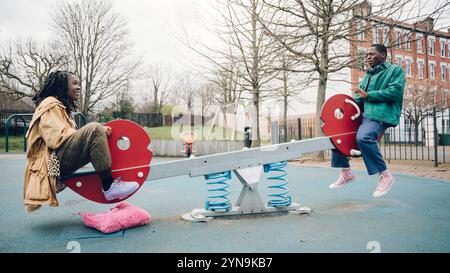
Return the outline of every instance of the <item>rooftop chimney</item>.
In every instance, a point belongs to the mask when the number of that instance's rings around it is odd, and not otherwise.
[[[371,14],[371,10],[372,6],[371,2],[364,0],[364,1],[356,5],[355,6],[353,9],[353,16],[367,17]]]

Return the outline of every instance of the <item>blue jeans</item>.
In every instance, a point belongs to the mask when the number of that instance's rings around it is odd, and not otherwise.
[[[362,154],[363,159],[367,169],[369,175],[372,175],[381,172],[385,171],[387,168],[379,149],[377,139],[387,128],[392,127],[392,125],[378,121],[373,120],[368,118],[363,115],[363,119],[362,123],[358,129],[356,137],[356,140]],[[343,154],[336,149],[332,149],[332,154],[331,167],[350,168],[348,157]]]

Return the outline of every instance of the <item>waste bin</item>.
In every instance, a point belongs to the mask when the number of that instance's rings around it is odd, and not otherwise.
[[[438,135],[439,137],[439,145],[443,146],[447,146],[450,145],[450,134],[440,134]]]
[[[247,126],[244,129],[244,147],[249,148],[251,147],[252,142],[251,127]]]

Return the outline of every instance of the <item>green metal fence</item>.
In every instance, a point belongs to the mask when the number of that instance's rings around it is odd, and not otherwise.
[[[27,143],[26,134],[28,129],[29,121],[33,115],[33,113],[19,113],[13,114],[8,116],[4,122],[5,142],[5,152],[9,152],[9,147],[10,127],[12,122],[14,122],[15,131],[17,132],[17,128],[21,128],[23,135],[23,147],[25,153],[27,149]],[[86,117],[81,113],[74,113],[74,117],[79,127],[85,126],[86,122]],[[19,118],[19,122],[17,121]],[[1,122],[3,123],[3,119]]]

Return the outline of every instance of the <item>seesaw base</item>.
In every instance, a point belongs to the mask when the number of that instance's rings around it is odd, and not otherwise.
[[[246,211],[239,209],[241,208],[233,205],[232,209],[226,212],[218,211],[211,211],[204,209],[195,209],[188,213],[183,214],[182,217],[183,220],[194,222],[205,222],[217,217],[238,216],[273,213],[282,213],[305,214],[309,215],[312,211],[310,207],[303,207],[296,203],[292,203],[290,206],[276,207],[270,207],[266,206],[262,209],[254,211]]]

